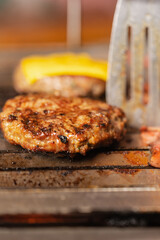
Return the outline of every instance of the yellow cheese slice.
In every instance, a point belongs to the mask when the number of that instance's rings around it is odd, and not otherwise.
[[[53,54],[44,56],[30,56],[26,58],[22,59],[21,64],[22,70],[27,82],[30,84],[32,84],[41,79],[48,76],[75,75],[91,77],[97,78],[106,81],[107,75],[107,62],[105,61],[92,59],[89,55],[85,54],[76,54],[69,53],[65,54],[56,54],[58,55]]]

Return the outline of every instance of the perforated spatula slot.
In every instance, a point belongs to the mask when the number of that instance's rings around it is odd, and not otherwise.
[[[160,13],[160,0],[119,0],[117,4],[113,25],[109,54],[109,72],[107,84],[107,102],[122,108],[126,113],[128,117],[130,125],[137,127],[144,125],[150,125],[154,126],[159,125],[160,121]],[[150,59],[147,68],[145,65],[146,58]],[[130,60],[128,64],[126,54],[128,52]],[[147,94],[146,85],[148,88],[148,97]],[[144,97],[147,97],[147,101],[144,101]]]

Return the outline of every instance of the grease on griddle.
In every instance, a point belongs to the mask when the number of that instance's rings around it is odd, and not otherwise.
[[[139,169],[126,169],[116,168],[112,170],[115,171],[117,173],[130,175],[134,176],[141,171],[143,170]]]
[[[147,152],[141,151],[125,151],[124,150],[123,155],[129,164],[130,166],[130,164],[138,166],[148,166],[148,152],[146,151]]]

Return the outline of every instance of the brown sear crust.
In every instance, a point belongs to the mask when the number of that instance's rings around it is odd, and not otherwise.
[[[14,74],[14,87],[18,93],[51,93],[55,95],[55,96],[74,97],[87,97],[100,98],[104,96],[105,90],[105,84],[106,84],[103,80],[90,77],[80,76],[70,76],[66,75],[62,76],[47,77],[40,79],[36,82],[33,84],[28,84],[22,71],[20,66],[18,66]]]
[[[108,146],[116,140],[119,141],[124,135],[126,131],[126,118],[123,112],[119,108],[111,106],[103,102],[95,100],[82,98],[73,98],[57,97],[47,94],[31,94],[25,96],[21,95],[7,101],[0,115],[1,127],[5,137],[10,143],[20,145],[24,148],[34,151],[44,151],[57,153],[62,152],[67,152],[72,154],[77,153],[85,155],[88,150],[102,146]]]

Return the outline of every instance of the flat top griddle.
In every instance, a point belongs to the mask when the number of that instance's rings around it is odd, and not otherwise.
[[[48,188],[87,188],[122,187],[127,187],[154,186],[159,183],[160,179],[155,175],[155,171],[160,171],[149,166],[150,154],[150,150],[142,145],[139,132],[135,129],[128,129],[127,135],[120,144],[114,145],[107,149],[104,148],[91,151],[85,156],[78,155],[73,159],[66,155],[56,155],[52,153],[33,153],[23,149],[19,146],[15,146],[8,143],[3,137],[2,132],[0,135],[0,187],[3,188],[41,188],[39,187]],[[0,93],[0,103],[2,107],[6,99],[10,98],[16,95],[15,91],[11,88],[1,88]]]
[[[129,128],[126,136],[121,143],[114,145],[107,149],[100,149],[92,151],[84,157],[79,155],[74,159],[69,158],[69,156],[60,156],[49,153],[33,153],[25,150],[18,146],[11,145],[3,138],[3,134],[0,132],[0,226],[4,224],[24,223],[54,223],[59,224],[63,223],[88,224],[94,225],[110,221],[114,226],[115,221],[111,221],[110,216],[117,219],[117,214],[127,219],[128,214],[150,214],[144,219],[150,219],[151,214],[160,213],[160,192],[159,188],[160,182],[160,169],[152,168],[149,164],[151,155],[150,149],[144,146],[141,141],[139,130]],[[17,95],[11,84],[11,71],[15,63],[15,53],[10,54],[10,62],[8,62],[8,55],[4,53],[1,69],[0,76],[4,81],[0,89],[0,107],[2,108],[6,100]],[[4,69],[10,69],[8,73]],[[160,222],[159,217],[157,222]]]

